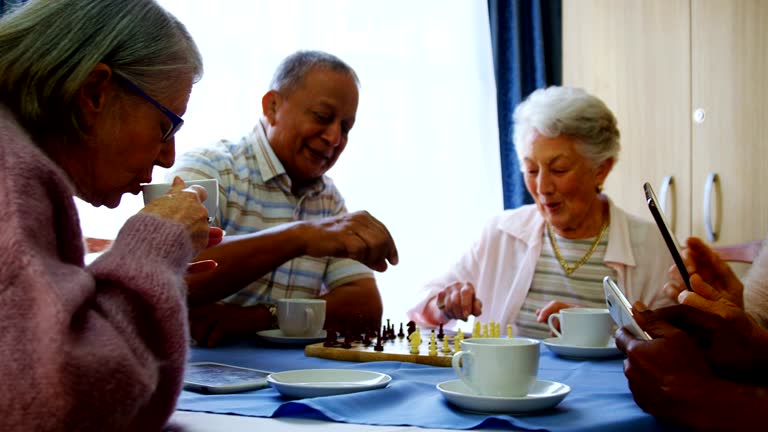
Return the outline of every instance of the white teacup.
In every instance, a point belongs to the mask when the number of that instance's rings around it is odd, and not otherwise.
[[[462,341],[461,350],[453,355],[452,366],[455,373],[468,387],[478,395],[500,397],[521,397],[527,395],[531,387],[536,381],[539,363],[539,340],[524,338],[473,338]]]
[[[278,322],[279,328],[284,335],[293,337],[298,336],[316,336],[322,329],[325,321],[326,301],[321,299],[297,298],[287,298],[277,300]]]
[[[207,208],[210,223],[215,218],[218,210],[218,183],[216,179],[202,179],[198,180],[184,180],[186,186],[197,185],[203,186],[207,192],[207,198],[202,204]],[[154,183],[142,185],[142,190],[143,200],[145,205],[151,201],[165,195],[172,185],[169,183]]]
[[[614,321],[611,317],[608,309],[594,308],[567,308],[561,310],[557,313],[551,314],[548,319],[549,328],[566,344],[575,346],[590,347],[605,347],[610,341],[613,334]],[[560,331],[555,327],[553,321],[557,317],[560,324]]]

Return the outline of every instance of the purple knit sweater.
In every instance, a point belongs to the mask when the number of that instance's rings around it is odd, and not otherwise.
[[[88,267],[84,267],[84,247],[71,184],[63,171],[38,149],[8,111],[0,106],[0,326],[0,374],[3,390],[0,394],[0,431],[49,431],[55,430],[142,431],[160,430],[173,412],[180,389],[188,345],[183,273],[194,252],[191,242],[180,224],[142,213],[130,218],[119,233],[112,247]]]

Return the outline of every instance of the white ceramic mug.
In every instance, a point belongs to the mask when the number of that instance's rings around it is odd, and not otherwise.
[[[279,328],[284,335],[293,337],[304,336],[314,336],[320,333],[324,325],[326,308],[326,301],[321,299],[297,298],[287,298],[277,300],[278,322]]]
[[[203,204],[207,208],[210,223],[216,217],[218,209],[218,183],[216,179],[201,179],[199,180],[186,180],[184,181],[187,186],[196,185],[202,186],[206,189],[207,197]],[[142,186],[142,193],[145,206],[151,201],[165,195],[172,185],[169,183],[154,183],[150,184],[146,184]]]
[[[462,341],[461,351],[454,354],[452,360],[452,367],[457,376],[473,391],[478,395],[500,397],[521,397],[527,395],[531,387],[536,381],[539,363],[539,340],[524,338],[472,338]]]
[[[610,341],[613,334],[614,323],[611,317],[608,309],[594,308],[567,308],[561,310],[557,313],[551,314],[548,319],[549,328],[566,344],[575,346],[590,347],[605,347]],[[559,321],[560,325],[560,331],[556,328],[553,321],[556,317]]]

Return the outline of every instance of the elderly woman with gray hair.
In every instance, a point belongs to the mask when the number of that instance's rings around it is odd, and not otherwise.
[[[489,221],[475,243],[448,272],[427,284],[423,298],[409,312],[409,318],[421,325],[431,327],[475,316],[483,321],[515,326],[514,335],[542,338],[549,337],[550,331],[546,323],[549,315],[567,307],[606,307],[602,279],[607,275],[618,281],[630,301],[641,301],[653,307],[671,303],[661,292],[672,260],[655,225],[628,214],[614,205],[602,191],[603,183],[616,162],[620,147],[616,118],[602,101],[581,89],[564,87],[551,87],[533,92],[514,112],[514,139],[527,189],[534,199],[534,204],[506,211]]]
[[[174,163],[174,134],[181,125],[192,87],[202,73],[202,59],[186,28],[153,0],[32,0],[0,19],[0,221],[0,320],[4,324],[0,342],[1,370],[6,390],[0,396],[0,431],[161,431],[174,409],[181,387],[187,352],[186,287],[183,280],[190,259],[206,247],[221,241],[221,230],[208,226],[204,189],[177,180],[167,195],[154,201],[126,221],[110,249],[90,265],[84,264],[84,245],[73,195],[97,206],[117,207],[124,193],[139,193],[142,184],[151,181],[153,165],[168,167]]]

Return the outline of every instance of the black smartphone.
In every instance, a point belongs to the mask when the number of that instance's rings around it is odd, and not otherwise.
[[[659,205],[652,187],[648,182],[644,182],[644,189],[648,207],[661,233],[685,284],[688,291],[692,290],[690,284],[690,277],[685,266],[680,252],[680,248],[666,221]]]
[[[211,362],[199,362],[197,363],[189,363],[185,371],[184,382],[184,389],[202,393],[210,394],[233,393],[269,387],[266,378],[271,372]]]

